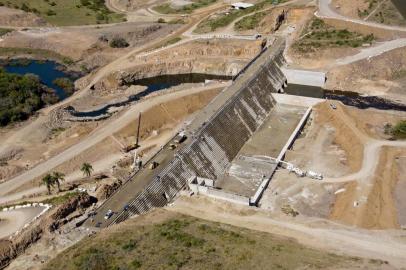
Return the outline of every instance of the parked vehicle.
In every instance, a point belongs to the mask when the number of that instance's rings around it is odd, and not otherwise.
[[[105,219],[107,220],[108,219],[113,215],[113,211],[112,210],[108,210],[105,215],[104,218]]]

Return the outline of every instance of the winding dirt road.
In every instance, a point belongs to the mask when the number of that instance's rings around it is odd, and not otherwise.
[[[127,111],[117,118],[110,121],[101,127],[94,130],[89,136],[57,155],[39,164],[33,168],[1,184],[0,185],[0,203],[4,203],[21,198],[22,194],[8,194],[22,185],[48,172],[62,163],[66,162],[115,133],[137,119],[139,112],[148,110],[150,108],[158,104],[163,103],[186,96],[213,89],[227,86],[227,84],[222,83],[220,84],[214,84],[206,86],[183,90],[166,94],[165,94],[141,101],[130,107]]]
[[[336,12],[331,6],[331,0],[319,0],[319,10],[317,11],[315,15],[320,18],[329,18],[341,20],[354,23],[373,27],[383,29],[395,31],[402,31],[406,32],[406,27],[394,26],[386,25],[372,22],[368,22],[360,19],[355,19],[346,17]]]

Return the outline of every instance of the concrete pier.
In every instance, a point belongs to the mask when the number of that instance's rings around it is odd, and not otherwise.
[[[326,79],[326,73],[321,71],[313,71],[297,69],[283,68],[281,68],[282,72],[283,72],[287,79],[288,84],[297,84],[311,86],[323,87],[325,83]]]

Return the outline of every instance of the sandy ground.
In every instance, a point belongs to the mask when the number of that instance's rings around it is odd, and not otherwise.
[[[36,216],[40,214],[45,207],[31,207],[29,208],[23,208],[9,211],[5,212],[0,212],[0,239],[10,236],[16,232],[20,230]]]
[[[394,50],[372,58],[370,59],[365,59],[348,65],[332,68],[327,75],[328,78],[326,86],[328,88],[354,91],[372,95],[382,95],[405,103],[405,92],[404,90],[405,84],[403,79],[405,78],[404,72],[404,68],[406,64],[406,50],[403,48],[399,48]]]
[[[261,201],[261,207],[276,212],[280,213],[283,206],[289,205],[301,214],[308,216],[326,218],[368,229],[400,229],[399,217],[403,223],[404,201],[394,194],[404,189],[404,184],[399,176],[402,167],[392,165],[399,163],[406,150],[406,142],[399,141],[388,141],[388,136],[384,132],[384,126],[388,123],[393,124],[406,117],[405,113],[389,111],[381,111],[373,109],[364,110],[343,106],[336,102],[337,109],[333,110],[327,102],[315,107],[311,120],[306,127],[303,134],[298,138],[293,147],[287,154],[285,159],[301,168],[322,173],[324,177],[324,181],[317,181],[305,178],[299,178],[283,169],[277,171],[272,180]]]

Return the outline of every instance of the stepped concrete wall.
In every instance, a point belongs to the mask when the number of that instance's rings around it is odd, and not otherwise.
[[[212,179],[217,179],[223,175],[239,151],[251,136],[261,125],[269,114],[276,103],[271,93],[277,92],[286,84],[286,78],[280,70],[285,61],[283,56],[284,42],[279,40],[261,54],[232,85],[217,96],[196,118],[187,132],[190,137],[186,145],[177,153],[172,161],[154,177],[148,186],[129,203],[128,210],[120,213],[111,223],[118,223],[133,215],[144,213],[154,207],[162,207],[172,200],[181,189],[187,184],[190,177],[195,176]]]

